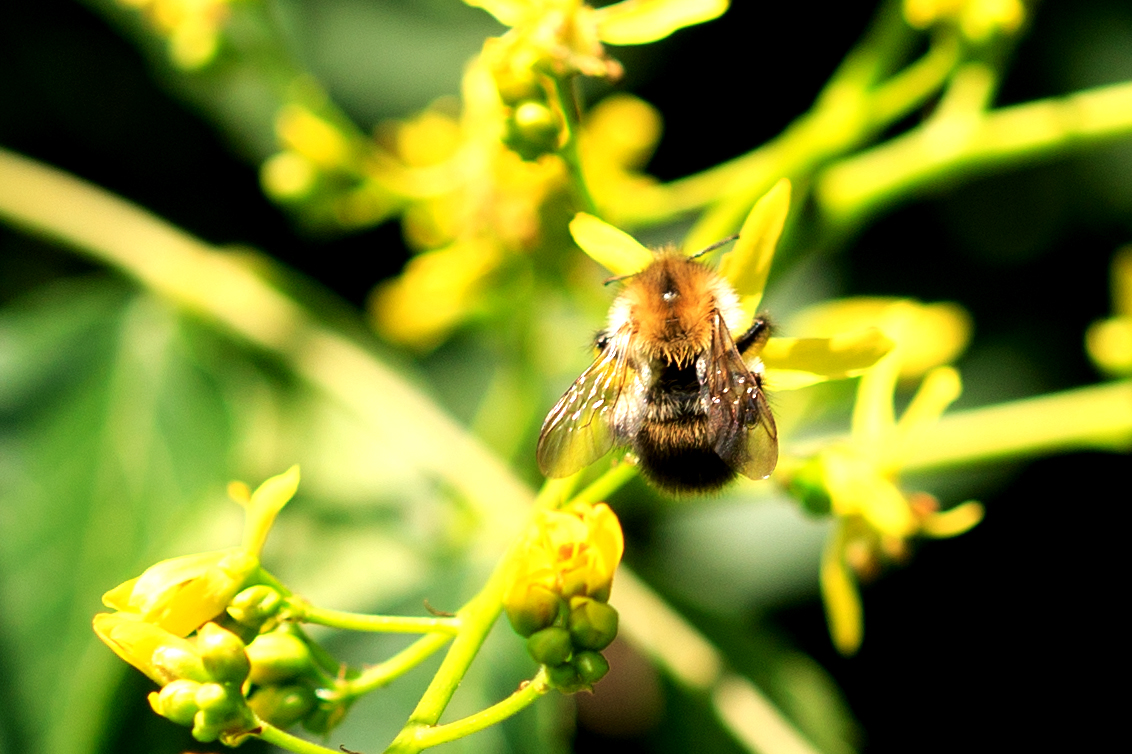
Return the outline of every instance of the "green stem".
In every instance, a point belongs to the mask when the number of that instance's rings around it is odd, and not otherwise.
[[[458,739],[499,723],[524,709],[547,692],[550,688],[545,669],[541,668],[531,681],[523,683],[518,690],[505,699],[479,712],[448,724],[418,729],[415,742],[420,750]]]
[[[299,754],[341,754],[340,750],[327,748],[290,734],[263,721],[259,721],[260,732],[256,736],[277,747]]]
[[[585,502],[594,503],[607,501],[611,494],[637,475],[638,471],[636,465],[622,460],[572,498],[570,502]]]
[[[370,615],[335,610],[317,607],[303,601],[292,598],[288,602],[289,617],[296,621],[321,625],[345,630],[396,633],[439,633],[451,636],[459,632],[459,620],[453,617],[426,617]]]
[[[1068,152],[1072,149],[1132,133],[1132,81],[996,110],[976,119],[936,119],[870,150],[832,165],[819,176],[816,193],[821,209],[835,225],[856,225],[879,210],[914,197],[919,191],[1009,165],[1018,164]]]
[[[511,554],[510,549],[499,562],[482,590],[458,612],[461,628],[439,668],[403,729],[387,750],[387,754],[414,752],[421,750],[417,740],[424,730],[435,726],[452,697],[502,610],[502,598],[506,588]]]
[[[332,700],[345,700],[359,697],[374,690],[385,686],[414,668],[450,641],[450,635],[439,633],[433,633],[422,637],[403,650],[384,662],[367,668],[354,678],[336,683],[332,696]]]
[[[581,210],[596,215],[596,206],[585,177],[579,147],[580,125],[579,106],[574,77],[564,79],[552,78],[552,86],[557,107],[563,118],[566,131],[566,140],[557,152],[566,165],[577,202]]]

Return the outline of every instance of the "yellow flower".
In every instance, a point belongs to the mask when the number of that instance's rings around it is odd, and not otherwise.
[[[298,466],[267,480],[253,493],[242,484],[234,483],[229,488],[232,496],[245,507],[244,541],[242,547],[183,556],[162,561],[145,570],[141,575],[110,590],[103,597],[103,604],[119,612],[95,616],[94,625],[99,637],[124,659],[154,678],[152,655],[156,647],[181,644],[171,639],[184,639],[224,612],[234,597],[253,581],[259,570],[259,554],[269,530],[278,512],[294,494],[299,480]]]
[[[565,605],[573,597],[586,597],[602,602],[609,600],[613,576],[624,551],[623,535],[617,517],[606,504],[576,503],[562,510],[540,510],[512,552],[512,568],[503,604],[516,630],[525,635],[549,625],[557,616],[560,604]]]
[[[100,613],[94,617],[93,626],[96,635],[122,659],[142,672],[159,685],[164,686],[176,680],[190,680],[202,683],[211,680],[206,672],[199,652],[194,642],[174,634],[134,613]]]
[[[1086,343],[1089,354],[1097,365],[1106,372],[1113,375],[1132,375],[1132,247],[1125,247],[1114,257],[1111,278],[1114,316],[1091,325],[1086,334]]]
[[[400,276],[381,285],[373,293],[368,306],[376,329],[389,340],[420,349],[433,348],[480,308],[487,278],[507,259],[535,248],[541,240],[541,210],[548,197],[566,187],[566,173],[560,159],[548,156],[536,161],[525,161],[503,144],[504,110],[484,61],[476,60],[466,69],[463,85],[463,111],[457,119],[438,106],[409,121],[384,128],[398,167],[381,166],[382,179],[409,203],[403,218],[404,235],[411,246],[421,250]]]
[[[507,68],[513,77],[520,80],[536,69],[548,70],[560,76],[576,73],[592,76],[618,77],[621,67],[606,55],[601,44],[627,45],[646,44],[668,36],[678,29],[717,18],[728,8],[728,0],[627,0],[595,9],[578,0],[466,0],[467,4],[484,8],[511,29],[506,35],[485,48],[485,52],[497,63],[495,68]],[[497,74],[502,81],[507,76]]]
[[[245,585],[248,579],[259,567],[258,559],[239,548],[184,556],[160,562],[149,568],[140,576],[116,587],[102,596],[105,605],[121,612],[135,615],[141,620],[165,630],[176,636],[185,637],[210,620],[223,613],[229,602]]]
[[[939,23],[950,23],[955,25],[965,37],[975,42],[983,42],[998,34],[1009,34],[1018,30],[1025,19],[1025,8],[1023,0],[904,0],[904,14],[908,24],[916,28],[923,29]]]
[[[973,500],[941,513],[936,499],[925,493],[905,493],[897,479],[906,454],[924,435],[961,392],[960,376],[952,367],[934,365],[931,360],[953,357],[966,341],[966,320],[961,311],[947,306],[923,306],[910,301],[845,301],[839,308],[847,316],[855,309],[863,321],[873,321],[896,346],[860,378],[849,441],[823,449],[814,459],[793,471],[790,486],[810,510],[832,513],[839,520],[822,556],[821,584],[831,635],[838,650],[847,655],[857,651],[863,636],[863,619],[855,574],[865,576],[875,573],[882,561],[897,561],[906,556],[908,540],[915,536],[949,537],[966,531],[981,520],[983,508]],[[916,371],[928,370],[918,390],[898,421],[894,415],[893,394],[902,371],[910,366]],[[839,305],[834,303],[821,314],[833,321]]]
[[[176,65],[185,69],[196,69],[204,66],[214,59],[218,50],[220,33],[230,14],[230,0],[118,0],[123,5],[134,7],[144,11],[157,31],[168,38],[170,56]]]

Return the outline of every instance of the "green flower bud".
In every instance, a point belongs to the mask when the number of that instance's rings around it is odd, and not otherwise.
[[[154,650],[151,659],[151,664],[156,672],[164,678],[179,679],[188,679],[203,683],[212,680],[203,663],[200,655],[196,652],[181,646],[173,644],[158,647]]]
[[[788,486],[789,493],[799,501],[804,511],[814,515],[825,516],[831,514],[832,502],[825,481],[822,464],[819,458],[813,458],[796,471]]]
[[[221,683],[241,684],[249,676],[250,664],[243,642],[236,635],[214,623],[209,622],[200,628],[197,639],[204,667],[214,681]]]
[[[227,608],[228,614],[239,624],[257,629],[277,614],[284,603],[282,595],[276,590],[266,585],[256,585],[243,590],[237,594]]]
[[[214,683],[205,683],[198,688],[194,699],[200,710],[194,715],[192,735],[199,741],[204,742],[214,741],[222,733],[227,732],[232,733],[249,729],[254,721],[237,686]]]
[[[547,671],[549,681],[552,686],[564,693],[573,693],[584,688],[580,677],[576,669],[572,663],[564,663],[556,666],[548,666]]]
[[[572,655],[573,647],[569,631],[557,626],[551,626],[533,634],[528,638],[527,647],[530,654],[537,662],[550,666],[556,666],[568,661]]]
[[[294,678],[311,668],[311,656],[309,648],[302,639],[286,631],[276,631],[259,636],[247,646],[246,652],[251,664],[250,677],[252,682],[260,685],[275,684]]]
[[[180,725],[188,726],[192,725],[195,714],[200,709],[196,701],[196,696],[201,684],[190,680],[177,680],[168,684],[158,692],[151,692],[148,697],[151,706],[156,713]]]
[[[514,630],[520,635],[526,637],[554,623],[565,603],[559,595],[538,584],[530,584],[524,589],[513,589],[504,603],[508,618]]]
[[[558,148],[560,126],[556,117],[549,107],[540,102],[528,100],[518,105],[509,120],[505,143],[525,160],[535,160],[541,155],[554,152]]]
[[[618,628],[618,612],[606,603],[583,597],[578,597],[571,600],[572,609],[569,619],[569,631],[575,647],[590,650],[601,650],[608,646],[616,636]]]
[[[290,685],[288,686],[268,686],[257,689],[248,701],[249,708],[260,718],[280,728],[286,728],[304,719],[317,706],[317,699],[313,689],[302,685]]]
[[[577,654],[573,663],[582,682],[589,686],[595,683],[605,676],[609,669],[609,665],[606,659],[600,653],[593,651],[584,651]]]

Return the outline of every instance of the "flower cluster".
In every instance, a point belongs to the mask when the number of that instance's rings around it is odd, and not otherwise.
[[[507,589],[502,602],[514,631],[527,638],[527,648],[536,661],[546,666],[552,685],[566,692],[589,688],[607,672],[608,665],[600,653],[616,636],[618,620],[617,611],[608,604],[613,576],[625,548],[618,518],[606,504],[575,503],[564,509],[540,511],[513,549]]]
[[[317,707],[313,689],[300,680],[314,672],[309,649],[303,638],[279,620],[284,598],[260,569],[258,555],[276,514],[295,493],[298,482],[298,467],[267,481],[251,494],[241,484],[232,486],[233,496],[245,505],[246,521],[243,546],[222,551],[190,555],[162,561],[103,595],[103,603],[117,612],[96,614],[93,624],[96,635],[118,655],[161,686],[148,697],[155,712],[177,723],[191,727],[195,739],[205,742],[217,739],[234,746],[265,722],[286,726],[306,717]]]
[[[982,505],[971,500],[942,513],[935,497],[923,492],[904,492],[897,479],[905,459],[923,435],[959,395],[961,386],[958,372],[949,366],[937,366],[954,358],[966,343],[968,326],[964,312],[950,305],[927,306],[903,300],[860,299],[829,304],[810,315],[810,327],[845,327],[870,322],[889,337],[896,346],[860,378],[849,441],[828,446],[789,475],[788,486],[809,512],[834,515],[838,521],[825,549],[821,572],[821,583],[831,635],[839,651],[849,655],[857,650],[863,637],[863,620],[856,579],[874,575],[884,562],[899,562],[907,556],[909,540],[915,536],[950,537],[964,532],[982,520]],[[898,421],[894,417],[893,396],[899,378],[924,375],[921,385]]]

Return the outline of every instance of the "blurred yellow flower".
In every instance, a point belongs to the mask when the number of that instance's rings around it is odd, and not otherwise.
[[[554,620],[560,603],[574,597],[586,597],[602,602],[609,600],[613,577],[624,550],[623,534],[617,517],[606,504],[577,503],[563,509],[539,511],[525,533],[516,544],[511,556],[512,568],[503,603],[513,625],[541,628]]]
[[[485,48],[485,52],[496,64],[493,68],[507,67],[518,80],[537,68],[562,76],[578,73],[590,76],[618,77],[621,71],[620,65],[605,54],[601,42],[618,45],[646,44],[666,37],[678,29],[717,18],[728,8],[729,0],[626,0],[596,9],[578,0],[466,0],[467,4],[484,8],[506,26],[512,27],[508,33]]]
[[[1125,247],[1116,254],[1112,264],[1111,280],[1114,316],[1091,325],[1086,334],[1086,345],[1091,358],[1104,371],[1113,375],[1132,375],[1132,247]]]
[[[872,325],[879,328],[895,347],[862,375],[858,388],[849,441],[822,449],[813,460],[795,470],[789,486],[811,510],[831,513],[839,520],[822,556],[821,584],[831,635],[838,650],[846,655],[856,651],[863,637],[863,621],[856,577],[872,575],[883,561],[901,560],[907,553],[907,541],[914,536],[950,537],[966,531],[981,520],[983,508],[972,500],[942,513],[935,498],[925,493],[906,493],[897,482],[906,454],[961,393],[959,372],[932,361],[953,358],[966,340],[965,319],[961,311],[903,301],[868,300],[833,303],[813,317],[837,322],[837,311],[845,313],[848,326]],[[894,417],[893,394],[906,363],[918,370],[929,370],[899,421]]]
[[[197,69],[209,63],[215,58],[219,45],[220,33],[229,16],[231,0],[119,0],[120,4],[143,11],[157,31],[168,39],[170,56],[175,65],[184,69]]]
[[[905,18],[910,26],[921,29],[940,23],[950,23],[955,25],[965,37],[975,42],[983,42],[998,34],[1010,34],[1018,30],[1025,19],[1025,8],[1023,0],[904,0],[903,6]]]

